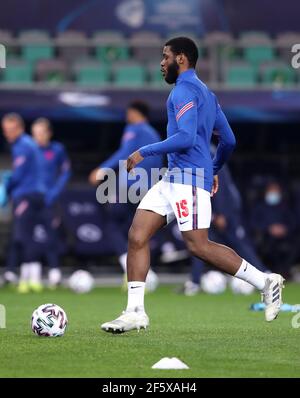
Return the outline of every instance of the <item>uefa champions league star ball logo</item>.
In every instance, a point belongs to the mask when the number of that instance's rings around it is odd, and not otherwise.
[[[145,6],[142,0],[125,0],[119,4],[116,9],[116,14],[119,20],[125,24],[132,28],[138,28],[142,26],[144,22],[145,16]]]
[[[292,57],[291,64],[294,69],[296,69],[300,68],[300,44],[294,44],[291,50],[292,53],[294,53],[296,54]]]

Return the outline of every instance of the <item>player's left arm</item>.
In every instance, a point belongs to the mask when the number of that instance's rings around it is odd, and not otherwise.
[[[59,150],[58,157],[58,163],[59,173],[55,183],[54,187],[51,188],[46,195],[46,203],[50,205],[57,200],[60,195],[65,187],[71,176],[71,163],[69,158],[64,147],[62,145]]]
[[[196,140],[198,119],[197,118],[197,100],[195,95],[191,89],[185,86],[174,90],[174,93],[172,103],[177,126],[175,133],[163,141],[144,146],[129,156],[127,160],[127,170],[128,172],[146,157],[150,156],[161,155],[176,152],[182,152],[187,150],[194,146]]]

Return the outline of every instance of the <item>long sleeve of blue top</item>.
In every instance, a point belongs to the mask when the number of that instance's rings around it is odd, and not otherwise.
[[[28,160],[28,158],[30,155],[26,147],[21,147],[21,149],[20,149],[14,153],[13,158],[13,170],[11,175],[7,180],[5,186],[6,184],[7,193],[10,194],[12,190],[22,182],[28,170],[27,164]]]
[[[61,145],[59,148],[58,164],[59,172],[54,185],[47,194],[46,196],[50,201],[51,202],[57,198],[59,197],[65,187],[71,176],[71,166],[70,161],[66,153],[65,148]]]
[[[45,193],[45,188],[42,157],[36,144],[31,137],[24,133],[11,145],[11,149],[13,161],[13,168],[11,177],[7,179],[5,183],[7,191],[13,200],[24,195],[32,193]]]

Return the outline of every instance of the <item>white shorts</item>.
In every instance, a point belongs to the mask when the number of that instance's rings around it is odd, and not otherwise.
[[[211,204],[210,193],[203,189],[194,186],[169,182],[161,180],[150,189],[142,200],[138,208],[139,209],[149,210],[167,217],[167,223],[171,223],[176,217],[178,226],[181,231],[186,231],[198,229],[206,229],[210,227],[211,217]]]

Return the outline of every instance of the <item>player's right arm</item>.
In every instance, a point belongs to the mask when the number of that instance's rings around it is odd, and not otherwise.
[[[7,180],[5,184],[6,188],[8,194],[10,194],[13,189],[21,182],[25,175],[27,170],[27,166],[30,156],[30,151],[25,147],[21,147],[23,148],[17,151],[17,152],[13,154],[13,170],[11,175]]]
[[[59,175],[58,175],[54,185],[47,193],[45,199],[47,205],[52,205],[58,198],[61,194],[68,182],[71,177],[71,163],[69,159],[65,149],[63,145],[59,144],[57,151],[57,159],[59,170]]]

